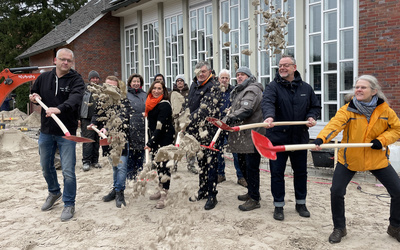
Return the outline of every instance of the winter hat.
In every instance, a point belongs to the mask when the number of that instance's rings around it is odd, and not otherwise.
[[[252,74],[249,68],[244,66],[240,67],[239,67],[236,72],[237,73],[243,73],[250,77],[252,76]]]
[[[175,83],[178,79],[182,79],[185,83],[185,78],[183,74],[179,74],[181,75],[177,75],[175,79]]]
[[[90,82],[91,78],[96,77],[100,78],[99,73],[97,71],[93,70],[91,72],[90,70],[88,77],[88,78]]]

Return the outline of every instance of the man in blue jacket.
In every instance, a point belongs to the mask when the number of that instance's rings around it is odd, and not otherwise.
[[[279,63],[279,73],[271,83],[266,86],[263,94],[262,107],[264,122],[269,124],[266,135],[274,145],[304,144],[309,142],[309,136],[308,129],[316,124],[316,120],[320,115],[321,106],[311,86],[302,80],[297,68],[295,59],[291,56],[283,55]],[[294,173],[294,184],[296,203],[296,211],[303,217],[311,217],[306,205],[307,183],[307,150],[291,151],[277,153],[277,160],[270,160],[271,180],[271,190],[274,200],[274,219],[279,220],[284,220],[284,215],[283,211],[285,192],[285,184],[284,175],[287,160],[289,157]],[[274,127],[272,123],[280,121],[308,121],[308,125],[288,126],[280,126]]]
[[[38,142],[43,175],[47,183],[49,194],[41,209],[43,211],[50,210],[57,201],[62,197],[64,204],[64,208],[61,214],[61,221],[69,221],[73,216],[75,211],[76,183],[75,169],[76,161],[76,142],[63,138],[63,132],[51,116],[53,114],[57,115],[67,128],[72,135],[76,135],[76,131],[78,126],[79,110],[82,100],[85,86],[81,75],[71,68],[74,62],[74,53],[65,47],[57,51],[54,61],[56,68],[51,71],[41,74],[35,82],[33,86],[29,97],[32,102],[36,103],[35,98],[39,98],[45,105],[49,107],[47,110],[42,109],[41,114],[41,131]],[[62,195],[54,163],[54,158],[57,146],[59,148],[64,182],[64,189]]]

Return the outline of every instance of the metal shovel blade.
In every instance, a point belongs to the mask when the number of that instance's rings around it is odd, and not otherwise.
[[[85,143],[91,143],[95,141],[93,140],[88,138],[75,136],[73,135],[69,135],[67,136],[63,136],[63,138],[64,138],[71,141]]]
[[[258,152],[263,156],[267,158],[272,160],[276,160],[277,159],[276,152],[269,149],[274,147],[272,143],[269,139],[262,135],[258,133],[253,130],[252,133],[252,139],[255,146]]]

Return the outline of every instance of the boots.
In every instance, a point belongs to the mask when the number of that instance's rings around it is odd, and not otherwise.
[[[116,195],[116,193],[115,188],[111,188],[113,189],[108,193],[110,194],[108,194],[101,199],[105,202],[108,202],[115,199]]]
[[[167,196],[168,190],[164,189],[159,193],[161,193],[160,198],[157,203],[156,206],[157,209],[163,209],[165,206],[165,201]]]
[[[158,190],[148,198],[151,200],[157,200],[161,198],[161,194],[160,190],[162,190],[162,185],[159,185]]]
[[[116,203],[116,207],[121,208],[122,203],[125,207],[126,205],[126,203],[124,197],[124,192],[123,190],[121,191],[116,191],[116,199],[115,197]]]

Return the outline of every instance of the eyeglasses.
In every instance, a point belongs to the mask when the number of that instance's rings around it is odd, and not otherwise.
[[[58,58],[57,56],[57,59],[63,62],[73,63],[72,62],[72,60],[70,59],[62,58]]]
[[[295,65],[293,64],[280,64],[279,63],[278,68],[285,67],[283,68],[287,68],[291,65]]]
[[[179,80],[176,80],[176,82],[185,82],[181,79],[177,79]]]

